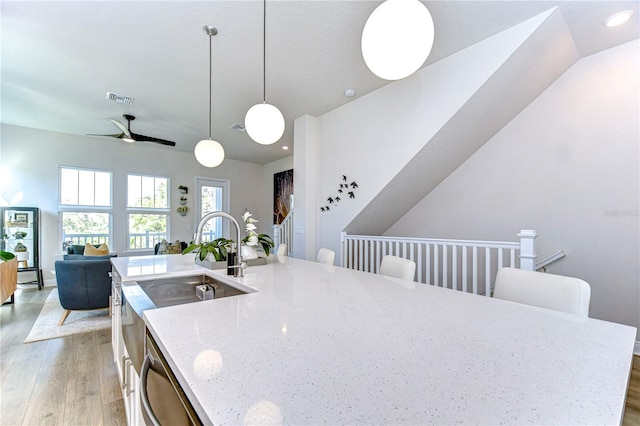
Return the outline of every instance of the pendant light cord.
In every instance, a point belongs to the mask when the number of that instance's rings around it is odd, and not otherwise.
[[[209,139],[212,140],[212,34],[209,34],[209,51],[210,55],[209,66]]]
[[[263,103],[266,103],[266,0],[263,0]]]

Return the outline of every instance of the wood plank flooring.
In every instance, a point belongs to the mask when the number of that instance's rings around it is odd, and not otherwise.
[[[627,392],[626,404],[623,422],[623,426],[635,426],[640,425],[640,356],[634,356],[632,371],[629,386]]]
[[[39,291],[34,287],[26,286],[16,291],[15,305],[4,305],[0,309],[0,425],[126,425],[123,402],[116,371],[112,358],[110,329],[37,342],[23,344],[51,289]]]
[[[123,402],[111,349],[110,329],[26,344],[22,343],[31,329],[50,291],[26,288],[16,291],[16,304],[1,306],[0,314],[0,425],[126,425]],[[628,391],[623,426],[640,426],[640,357],[635,356]]]

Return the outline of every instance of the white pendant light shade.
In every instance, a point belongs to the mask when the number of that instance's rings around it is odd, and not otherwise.
[[[206,167],[215,167],[219,165],[223,162],[225,156],[224,149],[219,142],[209,139],[203,139],[197,143],[194,153],[196,158],[199,163]]]
[[[285,121],[283,115],[277,107],[267,103],[261,103],[255,105],[248,110],[245,117],[245,129],[249,136],[256,142],[260,144],[267,145],[277,142],[283,135],[285,128]]]
[[[367,20],[363,30],[361,44],[362,54],[366,64],[373,73],[382,79],[391,80],[397,80],[407,77],[419,69],[424,63],[432,49],[434,38],[434,26],[432,17],[427,8],[419,0],[387,0],[376,8]]]

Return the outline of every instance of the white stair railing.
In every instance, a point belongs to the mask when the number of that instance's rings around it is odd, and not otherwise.
[[[566,254],[563,249],[558,251],[542,259],[536,263],[536,271],[542,270],[546,273],[546,267],[552,263],[553,263],[566,256]]]
[[[279,225],[273,225],[273,231],[274,249],[278,250],[277,249],[281,243],[287,244],[287,253],[288,257],[292,252],[293,248],[293,209],[291,209],[287,215]]]
[[[418,282],[478,294],[490,296],[497,270],[503,267],[513,267],[522,269],[535,270],[536,266],[535,239],[537,235],[534,230],[522,230],[518,235],[521,241],[513,242],[485,241],[420,238],[370,236],[341,234],[341,254],[342,266],[358,270],[377,273],[383,256],[390,255],[402,257],[416,262],[416,274],[414,280]]]

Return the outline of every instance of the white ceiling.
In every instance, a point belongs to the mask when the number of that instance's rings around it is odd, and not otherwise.
[[[367,18],[380,1],[267,1],[267,101],[278,106],[284,114],[287,128],[281,141],[269,147],[253,143],[246,133],[231,130],[233,124],[243,124],[246,110],[262,100],[262,1],[2,1],[1,6],[1,123],[78,135],[118,133],[108,119],[121,119],[124,112],[138,117],[132,124],[133,132],[176,141],[177,147],[168,149],[192,152],[197,141],[208,136],[209,58],[209,39],[202,29],[205,24],[215,25],[220,33],[213,38],[214,138],[223,144],[228,158],[265,163],[290,155],[282,146],[293,144],[293,120],[304,114],[319,115],[350,101],[343,93],[346,88],[354,88],[362,96],[388,83],[368,72],[360,53],[360,35]],[[581,55],[587,55],[638,38],[639,1],[424,1],[433,16],[437,33],[428,65],[554,6],[559,6]],[[634,9],[632,22],[620,28],[608,29],[601,25],[606,16],[624,9]],[[124,106],[105,99],[107,91],[135,98],[133,105]],[[105,146],[123,144],[120,140],[103,138]]]

